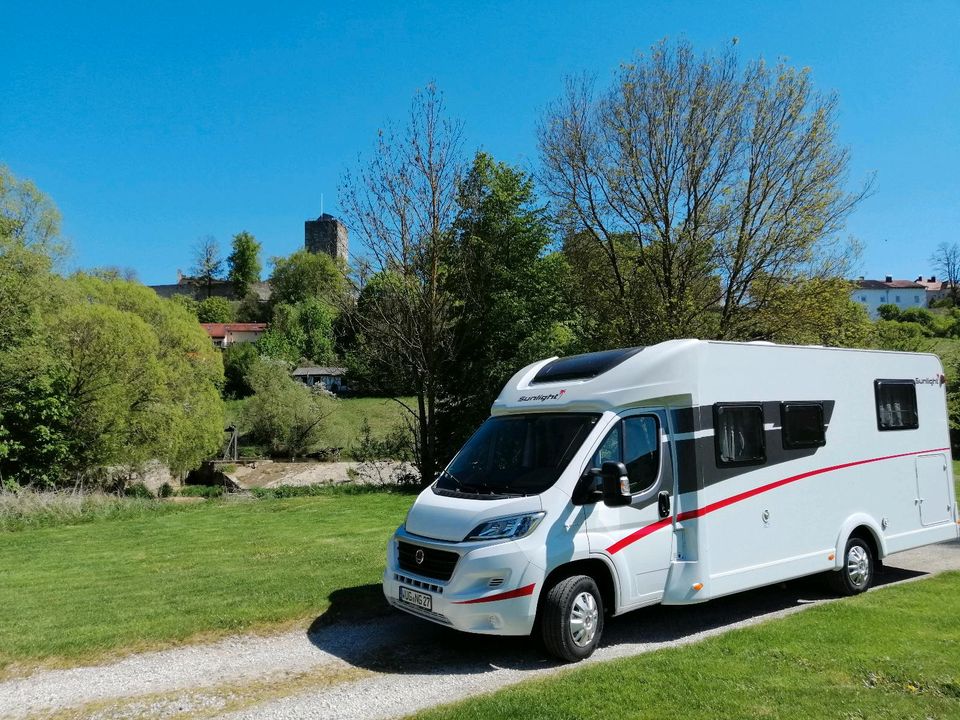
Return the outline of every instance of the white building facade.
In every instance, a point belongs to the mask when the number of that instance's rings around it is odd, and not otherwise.
[[[873,320],[879,318],[878,309],[881,305],[889,304],[897,306],[901,310],[916,307],[924,308],[928,306],[928,288],[919,282],[906,280],[894,280],[890,275],[883,280],[867,280],[862,278],[857,281],[857,287],[852,291],[851,296],[854,301],[864,306]]]

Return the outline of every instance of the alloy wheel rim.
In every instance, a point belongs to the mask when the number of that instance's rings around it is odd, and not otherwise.
[[[849,550],[847,558],[847,570],[848,576],[852,584],[857,588],[861,588],[865,586],[869,578],[870,564],[869,556],[866,550],[859,545],[855,545]]]
[[[572,605],[569,620],[570,631],[574,643],[579,647],[590,645],[596,635],[599,621],[599,608],[595,597],[590,592],[581,592],[575,598]]]

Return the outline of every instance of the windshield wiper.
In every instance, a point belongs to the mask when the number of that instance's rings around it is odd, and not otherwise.
[[[498,498],[521,497],[526,496],[526,493],[515,492],[498,490],[486,483],[482,483],[476,484],[460,484],[460,491],[465,493],[474,494],[480,496],[488,496],[492,498]]]
[[[440,472],[440,475],[444,475],[451,479],[454,483],[457,488],[462,488],[463,486],[460,480],[454,475],[446,469],[442,469]]]

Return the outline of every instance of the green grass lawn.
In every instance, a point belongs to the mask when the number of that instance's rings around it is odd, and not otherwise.
[[[661,718],[672,714],[706,719],[729,718],[842,718],[960,718],[960,572],[940,577],[890,588],[818,607],[788,618],[729,633],[696,644],[582,668],[549,679],[528,682],[500,692],[417,715],[420,720],[448,720],[532,718],[565,720]]]
[[[349,455],[349,448],[356,442],[359,435],[362,421],[365,417],[370,425],[374,437],[383,437],[401,423],[406,412],[397,401],[387,398],[363,397],[361,398],[341,398],[336,400],[332,413],[323,422],[318,447],[341,448],[345,450],[345,455]],[[227,400],[226,405],[227,424],[236,424],[243,431],[243,424],[240,420],[245,400]],[[409,406],[415,409],[415,398],[398,398]]]
[[[397,401],[387,398],[371,398],[344,398],[338,400],[332,413],[323,423],[319,445],[323,447],[339,447],[348,450],[358,439],[362,421],[365,417],[370,425],[374,437],[381,437],[391,431],[402,422],[406,412]],[[409,406],[415,408],[415,398],[398,398]]]
[[[355,611],[373,610],[382,604],[378,585],[383,568],[385,543],[413,500],[412,496],[380,492],[291,499],[206,503],[177,512],[0,533],[0,674],[40,664],[61,665],[93,660],[115,652],[151,648],[201,635],[213,636],[312,618],[329,607],[333,592],[353,588],[347,604]]]

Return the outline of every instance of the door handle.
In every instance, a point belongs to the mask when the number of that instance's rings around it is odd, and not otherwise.
[[[667,491],[661,491],[658,495],[658,512],[661,519],[668,517],[670,513],[670,493]]]

